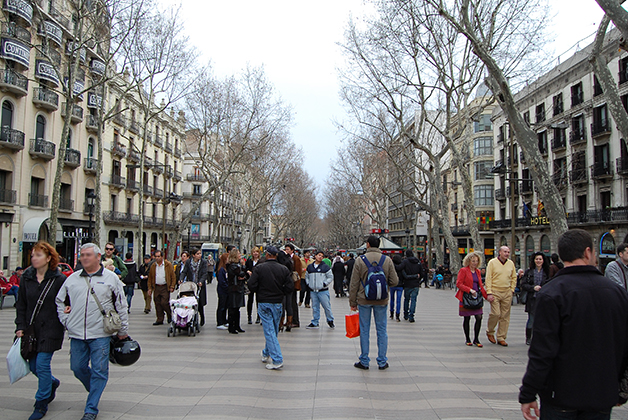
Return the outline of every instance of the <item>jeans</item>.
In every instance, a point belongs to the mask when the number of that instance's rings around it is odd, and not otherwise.
[[[404,288],[404,319],[414,320],[414,314],[415,314],[417,298],[419,293],[419,287],[414,288]]]
[[[218,293],[218,302],[216,314],[217,326],[226,325],[227,323],[227,312],[228,294],[222,294]]]
[[[126,298],[128,306],[129,311],[131,307],[131,303],[134,293],[134,285],[125,285],[124,287],[124,291]]]
[[[533,328],[534,320],[534,313],[528,312],[528,319],[526,325],[526,329],[531,329]]]
[[[314,325],[318,326],[320,318],[320,305],[322,305],[328,322],[335,321],[331,310],[330,295],[329,290],[322,290],[317,292],[313,291],[311,293],[312,306],[313,318],[311,322]]]
[[[70,358],[71,369],[76,377],[83,385],[88,392],[89,392],[84,413],[98,414],[98,405],[99,401],[108,381],[110,337],[84,340],[76,339],[71,339],[71,360]]]
[[[572,410],[563,409],[546,404],[541,403],[540,412],[541,417],[540,418],[544,420],[609,420],[611,417],[611,407],[606,411],[595,412]]]
[[[278,331],[283,309],[282,304],[272,303],[258,303],[258,312],[263,328],[266,343],[262,353],[266,357],[270,356],[274,364],[278,364],[283,363],[283,359],[280,346],[277,337]]]
[[[378,366],[384,366],[388,360],[386,356],[387,352],[388,339],[387,334],[387,305],[358,305],[360,332],[360,340],[361,354],[359,357],[360,363],[365,366],[369,366],[370,359],[369,356],[369,340],[371,320],[371,310],[373,313],[377,335],[378,354],[377,361]]]
[[[305,305],[310,305],[310,292],[307,287],[307,285],[304,279],[301,279],[301,290],[299,296],[299,300],[300,304],[305,302]]]
[[[390,310],[391,312],[395,312],[395,301],[396,303],[396,313],[399,314],[401,310],[401,302],[403,290],[403,287],[391,287],[389,288],[390,292]],[[396,300],[395,297],[395,293],[396,295]]]
[[[17,301],[19,287],[14,285],[9,289],[9,290],[5,292],[5,296],[12,295],[15,297],[16,303]]]
[[[52,376],[51,369],[51,361],[53,354],[52,352],[39,352],[35,357],[29,360],[30,370],[38,379],[38,389],[35,398],[38,401],[47,400],[50,396],[53,381],[57,381],[57,379]]]

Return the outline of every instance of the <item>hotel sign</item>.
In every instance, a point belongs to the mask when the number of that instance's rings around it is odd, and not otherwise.
[[[21,0],[4,0],[4,5],[3,9],[11,13],[13,13],[21,17],[32,24],[33,8],[27,1]]]
[[[2,58],[9,59],[17,62],[28,68],[30,60],[30,48],[25,44],[21,42],[14,39],[2,38],[1,43],[0,54]]]
[[[548,217],[540,216],[536,216],[538,217],[534,217],[530,218],[530,224],[531,226],[550,225],[550,222]]]
[[[92,92],[88,92],[87,99],[87,107],[89,108],[93,108],[97,109],[101,107],[102,101],[102,96]]]
[[[59,45],[62,45],[63,32],[61,28],[55,23],[51,21],[44,21],[39,28],[39,34],[47,37],[52,40]]]
[[[46,61],[42,60],[36,60],[35,72],[35,76],[42,79],[50,81],[54,83],[58,86],[59,84],[59,80],[57,74],[53,65]]]

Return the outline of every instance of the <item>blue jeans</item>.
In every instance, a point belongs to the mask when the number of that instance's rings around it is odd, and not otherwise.
[[[277,337],[280,322],[283,310],[282,304],[278,303],[258,303],[258,307],[257,309],[262,325],[266,343],[262,353],[266,357],[270,356],[274,364],[278,364],[283,363],[283,359],[280,346]]]
[[[377,360],[378,367],[384,366],[388,360],[386,356],[387,352],[388,339],[387,334],[387,305],[358,305],[360,332],[360,340],[361,354],[359,357],[360,363],[365,366],[369,366],[370,359],[369,356],[369,339],[371,319],[371,310],[373,313],[377,334],[378,355]]]
[[[125,285],[123,289],[125,294],[128,306],[129,311],[131,307],[131,303],[134,293],[134,285]]]
[[[401,310],[401,302],[403,290],[403,287],[397,287],[391,287],[389,288],[390,292],[390,310],[391,312],[395,312],[395,301],[396,303],[396,309],[397,307],[396,313],[399,314]],[[396,300],[395,297],[395,293],[396,295]]]
[[[528,312],[528,319],[526,325],[526,329],[531,329],[533,328],[534,320],[534,313]]]
[[[317,292],[313,291],[311,293],[312,306],[313,318],[311,322],[314,325],[318,326],[320,318],[320,305],[322,305],[328,322],[332,322],[334,319],[331,309],[330,296],[329,290],[322,290]]]
[[[58,380],[52,376],[51,369],[51,361],[53,354],[52,352],[39,352],[35,357],[29,360],[30,371],[38,378],[38,389],[35,398],[38,401],[42,401],[48,399],[51,393],[52,382]]]
[[[414,320],[414,314],[415,314],[417,298],[419,293],[419,287],[414,288],[404,288],[404,319]]]
[[[14,296],[16,301],[17,301],[19,287],[14,285],[9,289],[9,290],[5,292],[5,296],[9,295],[13,295]]]
[[[541,417],[540,418],[544,420],[610,420],[611,416],[611,407],[606,411],[593,412],[564,409],[541,403],[540,412]]]
[[[70,358],[71,369],[76,377],[84,386],[89,393],[84,412],[87,413],[98,414],[98,407],[99,401],[108,381],[110,337],[104,337],[102,338],[83,340],[75,339],[71,339],[71,360]]]

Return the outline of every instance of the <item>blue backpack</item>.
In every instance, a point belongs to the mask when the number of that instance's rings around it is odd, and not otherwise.
[[[363,254],[361,257],[368,269],[367,277],[365,283],[362,283],[365,291],[365,296],[366,300],[382,300],[388,298],[388,287],[386,278],[383,269],[383,264],[387,256],[383,255],[378,263],[371,263]]]

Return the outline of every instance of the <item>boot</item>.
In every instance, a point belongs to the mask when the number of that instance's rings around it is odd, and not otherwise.
[[[526,328],[526,345],[530,345],[531,340],[532,336],[532,329],[528,328]]]
[[[287,322],[286,320],[285,328],[286,332],[290,332],[292,327],[292,324],[293,316],[287,316]]]
[[[47,401],[36,401],[34,405],[34,410],[30,417],[29,416],[29,420],[37,420],[42,419],[45,415],[47,411],[48,407]]]
[[[391,320],[394,319],[394,311],[390,311],[390,318]]]
[[[396,321],[399,322],[400,322],[400,315],[398,312],[396,315]]]

